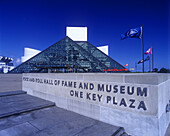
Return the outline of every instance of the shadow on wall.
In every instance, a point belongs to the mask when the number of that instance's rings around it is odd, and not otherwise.
[[[22,74],[0,74],[0,92],[11,91],[22,90]]]

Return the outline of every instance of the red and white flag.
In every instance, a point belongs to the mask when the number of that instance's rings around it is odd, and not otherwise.
[[[152,54],[152,48],[150,48],[143,54]]]
[[[138,64],[143,63],[143,59],[137,63]]]

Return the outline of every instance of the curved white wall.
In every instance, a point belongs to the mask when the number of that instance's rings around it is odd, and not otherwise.
[[[37,54],[41,52],[41,51],[35,49],[29,48],[24,48],[24,55],[25,56],[21,57],[21,61],[24,62],[26,61]]]
[[[108,45],[103,46],[98,47],[96,47],[107,55],[109,55],[108,50]]]

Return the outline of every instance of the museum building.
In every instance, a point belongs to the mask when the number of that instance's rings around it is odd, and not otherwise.
[[[107,55],[97,48],[88,42],[86,41],[74,41],[70,38],[67,35],[66,37],[54,44],[49,47],[43,51],[39,53],[23,63],[12,70],[8,73],[51,73],[56,72],[54,73],[60,72],[64,73],[71,72],[119,72],[123,72],[128,71],[127,69]]]

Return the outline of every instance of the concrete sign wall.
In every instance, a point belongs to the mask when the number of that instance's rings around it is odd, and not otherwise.
[[[23,90],[28,92],[29,94],[48,100],[54,101],[58,107],[73,111],[86,116],[111,124],[124,127],[126,131],[133,135],[140,136],[163,136],[165,133],[167,128],[170,121],[170,114],[168,111],[166,114],[166,106],[170,99],[170,75],[150,74],[106,74],[102,73],[80,74],[75,73],[57,74],[23,74]]]

